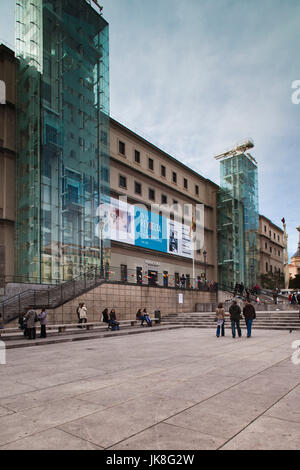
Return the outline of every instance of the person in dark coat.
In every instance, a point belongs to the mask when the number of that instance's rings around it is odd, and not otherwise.
[[[119,322],[117,320],[116,313],[114,309],[112,309],[109,316],[109,323],[113,330],[120,330]]]
[[[252,305],[250,301],[246,301],[246,304],[243,310],[243,315],[244,315],[247,328],[247,338],[250,338],[251,336],[253,320],[256,318],[256,314],[254,306]]]
[[[231,306],[230,306],[229,310],[231,322],[232,332],[232,337],[235,338],[236,336],[236,328],[238,332],[238,336],[241,337],[242,333],[240,325],[241,313],[241,309],[235,300]]]
[[[109,323],[109,315],[108,310],[106,307],[102,313],[103,318],[103,322],[107,323],[108,325]]]
[[[136,314],[136,319],[141,321],[141,325],[139,326],[143,326],[145,319],[144,315],[143,314],[141,309],[140,308]]]
[[[248,288],[245,289],[246,296],[246,300],[250,300],[250,292]]]

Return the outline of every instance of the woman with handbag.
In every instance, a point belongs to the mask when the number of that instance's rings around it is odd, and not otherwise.
[[[216,335],[219,339],[221,333],[223,338],[225,335],[225,310],[223,304],[224,303],[219,303],[218,307],[216,310],[216,314],[217,328]]]

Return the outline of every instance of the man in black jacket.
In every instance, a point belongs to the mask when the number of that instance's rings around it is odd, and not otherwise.
[[[240,326],[241,310],[239,306],[235,300],[231,306],[230,305],[229,311],[231,320],[232,332],[232,337],[235,338],[236,336],[236,327],[238,332],[238,336],[240,337],[242,336],[242,332]]]
[[[246,304],[243,310],[243,314],[245,318],[247,329],[247,338],[250,338],[251,336],[252,325],[253,321],[256,317],[256,314],[254,306],[252,305],[250,301],[248,301],[247,299]]]

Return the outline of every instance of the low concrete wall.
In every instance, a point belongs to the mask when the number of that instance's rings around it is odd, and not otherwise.
[[[100,321],[102,312],[106,306],[109,310],[113,308],[116,310],[117,318],[121,320],[134,319],[139,308],[147,308],[148,312],[153,314],[156,309],[160,310],[162,315],[170,313],[187,313],[195,311],[196,304],[214,304],[216,301],[216,294],[210,292],[190,291],[170,289],[166,289],[144,286],[109,284],[104,284],[52,311],[48,311],[48,319],[49,323],[64,323],[77,322],[77,317],[76,310],[80,302],[86,303],[88,314],[87,313],[88,321]],[[183,295],[183,303],[179,304],[179,294]]]

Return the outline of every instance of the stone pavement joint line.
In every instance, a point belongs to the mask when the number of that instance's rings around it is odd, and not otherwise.
[[[288,395],[295,389],[300,385],[300,381],[295,387],[282,396],[266,410],[258,416],[251,422],[237,433],[237,434],[233,436],[218,449],[218,450],[222,450],[223,447],[235,438],[240,434],[252,424],[256,421],[262,416],[270,409],[271,409],[284,398]],[[277,418],[275,419],[279,419],[281,418]]]
[[[175,330],[163,330],[157,335],[142,334],[118,336],[102,339],[46,345],[42,348],[11,349],[7,351],[7,366],[0,366],[0,450],[36,449],[131,450],[279,449],[299,449],[300,443],[300,366],[293,365],[291,358],[293,352],[292,343],[300,338],[300,333],[256,330],[251,338],[215,338],[215,329],[180,328]]]

